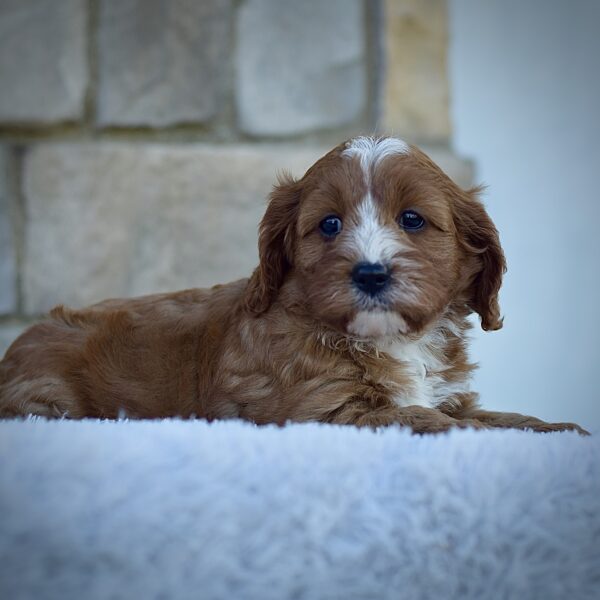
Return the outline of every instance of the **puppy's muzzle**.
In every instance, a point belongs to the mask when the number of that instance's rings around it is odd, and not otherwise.
[[[389,269],[383,265],[378,263],[359,263],[354,268],[351,275],[354,285],[361,291],[371,296],[375,296],[379,294],[388,287],[390,280],[390,276]]]

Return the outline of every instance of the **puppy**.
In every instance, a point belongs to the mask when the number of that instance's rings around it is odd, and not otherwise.
[[[48,417],[149,418],[174,417],[216,419],[244,418],[258,424],[312,421],[375,427],[396,424],[410,427],[416,432],[440,432],[454,426],[527,428],[539,431],[582,429],[570,423],[549,424],[529,416],[482,411],[468,383],[474,367],[466,356],[467,317],[473,311],[479,314],[484,331],[502,327],[498,299],[505,262],[496,229],[477,198],[477,190],[462,191],[421,151],[395,138],[359,137],[339,145],[315,163],[299,181],[284,175],[274,189],[259,230],[260,263],[250,278],[205,290],[199,289],[121,300],[108,300],[82,310],[53,309],[48,319],[30,328],[13,343],[0,364],[0,416],[35,415]]]

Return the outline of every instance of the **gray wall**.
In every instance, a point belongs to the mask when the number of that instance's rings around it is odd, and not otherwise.
[[[475,158],[478,179],[489,186],[485,199],[498,226],[507,255],[509,269],[501,297],[505,320],[504,330],[491,334],[476,333],[473,354],[482,365],[475,381],[487,406],[504,410],[527,411],[551,420],[575,420],[590,428],[600,429],[600,393],[597,381],[600,370],[600,266],[600,194],[598,184],[600,165],[600,3],[595,0],[560,1],[556,0],[477,2],[473,0],[450,0],[450,74],[455,145],[458,150]]]

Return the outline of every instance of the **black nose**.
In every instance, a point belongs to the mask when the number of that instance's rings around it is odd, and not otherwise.
[[[390,279],[389,270],[384,266],[378,263],[359,263],[354,268],[352,272],[352,279],[355,285],[362,291],[372,296],[378,294],[387,287]]]

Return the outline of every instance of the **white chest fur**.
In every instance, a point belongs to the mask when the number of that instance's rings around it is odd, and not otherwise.
[[[443,361],[443,346],[445,339],[440,334],[428,334],[419,340],[413,341],[396,340],[381,350],[400,363],[404,372],[410,380],[410,385],[400,393],[395,395],[394,400],[399,406],[419,405],[425,407],[435,407],[458,393],[463,393],[469,391],[469,382],[465,379],[449,382],[443,374],[451,367]]]

